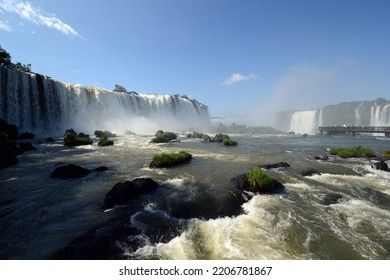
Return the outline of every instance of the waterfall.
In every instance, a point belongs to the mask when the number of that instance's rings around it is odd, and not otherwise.
[[[62,134],[65,129],[72,128],[79,131],[92,132],[97,129],[102,130],[109,130],[119,132],[130,130],[141,133],[148,132],[154,132],[159,129],[194,129],[208,126],[209,120],[208,107],[194,100],[176,95],[146,94],[112,92],[104,89],[62,83],[38,74],[30,74],[14,69],[0,66],[0,117],[10,123],[17,125],[21,131],[31,131],[39,134],[56,133]]]
[[[361,103],[357,108],[356,106],[355,113],[355,121],[356,119],[355,125],[360,126],[362,125],[362,120],[360,112],[361,107],[365,104],[363,103]]]
[[[311,135],[315,134],[318,128],[317,110],[312,110],[308,111],[298,111],[293,113],[290,124],[289,131],[291,131],[300,134],[311,134]]]
[[[375,126],[389,126],[390,124],[390,104],[383,105],[379,105],[375,103],[375,105],[371,107],[370,125]]]

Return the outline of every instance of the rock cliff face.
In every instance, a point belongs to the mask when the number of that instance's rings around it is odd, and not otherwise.
[[[207,106],[183,96],[154,94],[138,94],[134,92],[114,92],[103,89],[63,83],[42,75],[27,73],[0,65],[0,118],[18,126],[22,130],[40,133],[61,133],[66,129],[71,127],[78,130],[89,131],[96,129],[104,129],[113,130],[118,127],[124,130],[129,129],[134,131],[134,123],[141,120],[154,124],[158,127],[167,129],[171,127],[179,129],[187,127],[193,128],[206,126],[209,122],[209,114]],[[157,131],[154,126],[151,131]]]
[[[362,126],[390,126],[390,100],[386,100],[381,98],[374,101],[350,102],[339,103],[339,104],[326,106],[320,109],[307,110],[303,111],[287,111],[276,114],[275,123],[272,125],[276,128],[286,131],[292,131],[296,133],[316,134],[318,126],[351,125]]]

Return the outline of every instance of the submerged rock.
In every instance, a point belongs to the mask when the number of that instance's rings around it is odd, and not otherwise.
[[[62,178],[66,179],[71,178],[69,179],[76,178],[81,178],[87,176],[90,172],[90,170],[81,167],[73,164],[69,164],[57,168],[53,171],[50,177],[53,178]]]
[[[98,167],[93,170],[94,171],[103,172],[108,170],[109,169],[105,166],[100,166],[102,167]]]
[[[378,170],[387,171],[388,171],[388,165],[383,160],[379,160],[381,161],[371,164],[372,168],[374,168]]]
[[[317,171],[317,170],[313,168],[308,168],[310,169],[307,169],[301,172],[301,175],[307,177],[305,176],[321,175],[321,173]]]
[[[101,208],[102,211],[112,208],[117,205],[124,204],[130,201],[134,197],[149,193],[157,189],[160,185],[152,179],[148,178],[137,178],[132,181],[119,182],[107,193]]]
[[[281,168],[292,167],[286,162],[279,162],[277,163],[269,164],[265,164],[259,165],[260,168],[270,170],[268,169]]]
[[[324,161],[329,160],[329,157],[325,155],[319,155],[312,157],[316,160],[319,160]]]
[[[343,197],[341,194],[337,193],[327,193],[323,198],[321,202],[324,205],[330,205],[339,203],[340,201]]]

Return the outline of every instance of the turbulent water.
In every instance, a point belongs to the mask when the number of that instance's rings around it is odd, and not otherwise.
[[[317,136],[301,137],[281,135],[231,135],[239,144],[235,147],[228,147],[215,143],[203,143],[199,140],[181,137],[181,143],[161,144],[149,144],[151,136],[132,135],[116,137],[115,145],[109,147],[87,146],[72,148],[63,146],[60,137],[54,145],[34,140],[38,150],[26,153],[19,157],[19,164],[0,171],[0,259],[47,259],[81,235],[115,217],[122,208],[106,212],[98,211],[106,193],[119,181],[130,180],[140,176],[150,177],[164,184],[157,196],[149,197],[141,209],[129,214],[125,221],[142,233],[128,238],[142,240],[140,247],[135,249],[119,244],[123,258],[142,259],[390,259],[390,172],[374,170],[369,159],[343,159],[332,157],[327,161],[315,161],[312,156],[326,154],[328,147],[360,145],[371,147],[379,155],[390,146],[389,139],[370,137],[323,137]],[[292,167],[267,171],[270,175],[285,185],[287,192],[276,195],[257,195],[242,205],[242,213],[233,217],[195,218],[175,218],[161,200],[170,205],[184,201],[190,205],[199,205],[211,213],[218,207],[217,201],[225,196],[232,177],[248,172],[255,165],[285,161]],[[151,169],[147,167],[154,153],[185,150],[194,155],[191,163],[169,169]],[[82,179],[65,180],[49,178],[52,170],[65,163],[74,163],[91,169],[103,165],[110,169],[103,173],[94,172]],[[168,224],[176,230],[169,239],[150,238],[150,232],[161,231]],[[338,204],[325,205],[321,202],[327,193],[337,193],[343,196]],[[304,178],[300,172],[309,168],[316,168],[322,174]]]

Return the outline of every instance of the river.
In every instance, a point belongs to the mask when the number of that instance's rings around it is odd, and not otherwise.
[[[164,184],[166,189],[144,203],[142,209],[130,214],[126,222],[139,229],[143,234],[128,237],[142,239],[142,245],[134,250],[119,244],[124,259],[320,259],[390,259],[390,172],[372,169],[369,159],[343,159],[330,156],[329,160],[323,161],[315,160],[313,156],[327,154],[327,148],[338,146],[346,147],[358,145],[371,147],[379,156],[390,147],[389,139],[378,137],[321,136],[269,135],[231,135],[239,144],[235,147],[227,147],[217,143],[205,143],[197,139],[189,139],[182,135],[180,143],[152,144],[150,135],[133,135],[114,138],[115,146],[99,147],[95,143],[89,146],[65,147],[60,137],[52,144],[40,139],[32,140],[38,150],[26,153],[19,157],[19,164],[0,171],[0,259],[49,259],[58,251],[87,231],[112,219],[120,209],[104,212],[100,212],[100,206],[107,192],[119,181],[131,180],[137,177],[149,177]],[[162,196],[169,206],[175,201],[185,202],[189,205],[199,205],[205,209],[203,213],[213,212],[219,198],[223,197],[232,177],[248,172],[252,167],[266,163],[274,163],[280,161],[288,162],[292,167],[266,171],[270,175],[285,185],[286,192],[276,195],[256,195],[242,205],[242,211],[239,215],[207,218],[203,215],[188,218],[172,216],[169,207],[158,201]],[[184,149],[193,155],[192,162],[174,168],[162,169],[152,169],[147,167],[153,155],[160,152],[172,152]],[[84,178],[68,180],[50,178],[51,172],[57,167],[70,162],[91,169],[101,166],[108,166],[107,172],[92,172]],[[176,230],[169,239],[149,239],[150,228],[157,228],[163,223],[176,224]],[[321,202],[328,193],[338,193],[343,197],[338,204],[325,205]],[[302,171],[313,167],[322,174],[302,177]]]

